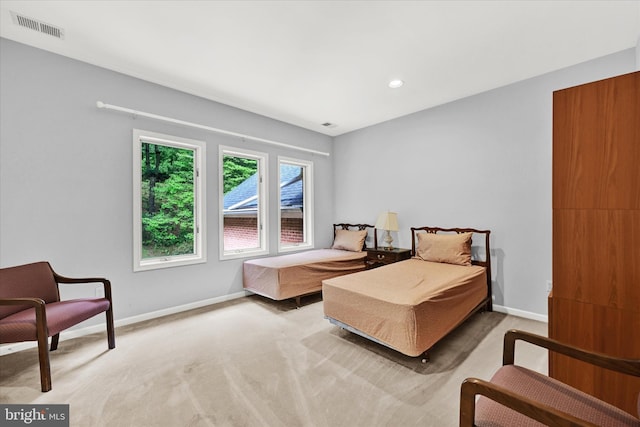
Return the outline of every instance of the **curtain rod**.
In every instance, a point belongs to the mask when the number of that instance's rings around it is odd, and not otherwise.
[[[104,103],[101,101],[97,101],[96,106],[101,109],[106,109],[129,113],[135,116],[140,116],[162,121],[205,130],[213,132],[255,141],[292,149],[326,156],[331,155],[329,153],[292,145],[272,140],[252,136],[199,124],[163,116],[139,111],[127,108]]]

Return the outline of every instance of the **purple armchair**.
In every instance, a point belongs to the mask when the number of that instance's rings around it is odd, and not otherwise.
[[[460,406],[460,427],[483,426],[489,427],[558,426],[608,426],[612,427],[633,426],[640,427],[640,419],[591,395],[584,393],[545,375],[514,364],[515,340],[521,340],[591,364],[633,376],[640,376],[640,360],[617,358],[580,349],[548,338],[517,330],[508,330],[504,338],[503,365],[495,374],[490,382],[468,377],[462,384]],[[640,413],[640,399],[638,409]]]
[[[112,305],[111,288],[109,280],[102,278],[66,278],[55,273],[48,262],[38,262],[30,264],[0,269],[0,343],[11,343],[27,341],[37,341],[38,345],[41,383],[42,392],[46,392],[52,389],[49,355],[48,337],[52,337],[51,342],[51,352],[57,349],[60,332],[105,311],[109,349],[115,348],[115,340]],[[105,298],[87,298],[61,301],[58,284],[63,283],[76,284],[101,282],[104,287]]]

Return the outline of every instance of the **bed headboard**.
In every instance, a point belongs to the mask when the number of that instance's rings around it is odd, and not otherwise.
[[[336,224],[333,224],[333,234],[334,240],[336,235],[336,230],[339,228],[345,230],[355,229],[360,230],[365,230],[368,228],[373,228],[374,232],[374,243],[377,247],[377,229],[373,225],[365,224],[357,224],[340,223]],[[366,242],[366,238],[364,243],[363,250],[366,250],[367,247]]]
[[[411,233],[412,242],[411,253],[412,257],[416,257],[416,234],[420,232],[434,233],[443,232],[448,232],[463,233],[470,232],[476,234],[483,234],[485,239],[484,250],[484,255],[483,259],[472,259],[472,264],[485,267],[487,280],[487,299],[488,297],[487,305],[490,312],[492,309],[492,290],[491,267],[490,236],[490,230],[480,230],[472,228],[444,228],[423,226],[425,227],[411,227]]]

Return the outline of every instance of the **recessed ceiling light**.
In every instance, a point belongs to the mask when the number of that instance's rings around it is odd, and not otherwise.
[[[403,81],[399,79],[394,79],[396,80],[391,80],[388,85],[391,88],[398,88],[402,86],[403,86],[404,82]]]

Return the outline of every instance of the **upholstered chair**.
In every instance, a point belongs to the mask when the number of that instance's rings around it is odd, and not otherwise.
[[[47,392],[52,388],[49,355],[48,337],[52,337],[50,351],[57,350],[60,332],[105,311],[109,349],[115,348],[115,340],[111,286],[109,280],[102,278],[68,278],[55,273],[48,262],[37,262],[35,263],[0,269],[0,343],[11,343],[29,341],[37,341],[38,346],[41,384],[42,391]],[[102,283],[105,297],[101,298],[86,298],[60,301],[59,283],[73,284],[90,283]]]
[[[522,331],[510,330],[504,336],[503,365],[489,381],[472,378],[465,379],[461,387],[460,414],[460,426],[500,427],[543,426],[609,426],[614,427],[631,426],[640,427],[640,419],[614,406],[547,376],[514,364],[515,342],[521,340],[594,365],[632,376],[640,376],[640,360],[615,358],[602,354],[587,351],[544,337]],[[640,402],[636,416],[640,416]]]

